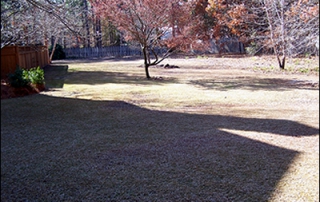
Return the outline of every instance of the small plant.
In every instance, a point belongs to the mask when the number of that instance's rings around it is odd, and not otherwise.
[[[300,63],[300,62],[297,58],[294,62],[295,65],[299,65]]]
[[[305,57],[308,58],[312,57],[311,56],[311,54],[309,53],[305,53]]]
[[[294,72],[297,70],[293,67],[295,66],[287,65],[286,67],[286,71],[289,72]]]
[[[310,70],[307,68],[302,68],[298,70],[302,73],[309,73]]]
[[[23,70],[23,77],[27,80],[32,84],[44,84],[44,73],[43,69],[42,69],[38,66],[39,67],[35,67],[28,70]]]
[[[32,68],[28,70],[20,68],[18,65],[14,73],[8,75],[9,84],[13,87],[15,88],[28,87],[28,86],[35,87],[43,89],[44,87],[44,71],[39,66],[37,67]],[[39,87],[37,86],[40,85]]]
[[[310,69],[310,71],[315,72],[319,72],[319,66],[317,66],[315,67]]]
[[[260,48],[259,48],[258,44],[254,43],[256,42],[251,42],[249,46],[245,48],[247,54],[251,55],[252,56],[256,55],[258,52]]]
[[[258,67],[260,66],[256,66],[252,68],[256,71],[270,72],[275,70],[275,67],[273,66],[264,66]]]
[[[25,87],[28,86],[29,82],[24,76],[24,70],[22,70],[18,65],[14,73],[13,74],[9,74],[8,76],[9,84],[13,87],[17,88],[21,87]]]

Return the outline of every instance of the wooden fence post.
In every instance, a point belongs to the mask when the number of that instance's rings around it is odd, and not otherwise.
[[[20,68],[20,64],[19,51],[19,47],[17,46],[15,46],[15,51],[16,63],[16,67],[18,65]]]

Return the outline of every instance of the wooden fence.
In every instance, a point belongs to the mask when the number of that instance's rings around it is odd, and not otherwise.
[[[142,56],[142,53],[140,48],[139,47],[125,46],[109,46],[107,47],[99,47],[79,48],[68,48],[64,49],[65,55],[66,53],[66,58],[72,59],[79,58],[92,58],[109,57],[113,57],[134,56]],[[158,48],[156,51],[158,53],[163,53],[167,50]]]
[[[230,38],[223,38],[217,41],[211,41],[211,47],[209,51],[209,52],[214,54],[223,53],[240,53],[244,54],[245,52],[244,44],[239,41],[238,39]]]
[[[15,72],[17,66],[22,67],[20,68],[28,69],[39,66],[42,68],[50,63],[49,62],[48,50],[46,46],[8,46],[1,49],[1,78],[6,78],[10,73],[14,73],[14,70]]]
[[[68,48],[64,49],[65,55],[66,53],[66,58],[70,59],[83,58],[91,58],[112,57],[135,56],[142,56],[141,50],[139,47],[129,46],[109,46],[107,47],[98,47],[76,48]],[[214,41],[211,42],[211,46],[208,50],[196,51],[191,52],[197,54],[210,53],[216,54],[221,53],[245,53],[244,45],[236,39],[222,39],[216,42]],[[167,51],[165,48],[157,48],[155,51],[159,54],[164,53]]]

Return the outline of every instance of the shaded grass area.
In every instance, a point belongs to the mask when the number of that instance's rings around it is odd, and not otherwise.
[[[194,80],[190,81],[190,84],[207,89],[213,89],[217,90],[226,91],[230,89],[245,89],[254,91],[257,90],[269,90],[267,91],[276,90],[281,91],[293,89],[306,89],[319,90],[318,83],[314,83],[309,81],[298,80],[275,78],[258,78],[246,77],[248,78],[242,77],[233,77],[229,78],[218,79],[220,78],[212,79],[204,79]]]
[[[68,71],[69,66],[64,64],[58,65],[60,64],[56,64],[52,65],[49,65],[45,67],[44,66],[45,78],[45,84],[47,89],[54,88],[63,88],[63,87],[65,80],[66,75],[67,77]]]
[[[126,84],[136,84],[147,85],[154,84],[161,85],[169,83],[176,83],[177,81],[175,77],[167,78],[159,82],[152,80],[145,79],[144,71],[143,68],[136,68],[132,72],[132,65],[125,64],[129,62],[125,59],[114,65],[109,63],[108,65],[103,61],[98,60],[90,61],[82,60],[77,62],[67,61],[71,64],[62,63],[58,62],[54,64],[48,66],[44,68],[45,73],[46,77],[46,84],[47,88],[63,88],[63,84],[81,84],[96,85],[109,83]],[[130,66],[126,69],[119,69],[117,65],[120,65],[120,67]],[[113,62],[117,62],[117,60],[110,60]],[[95,68],[94,72],[91,68]],[[73,68],[69,68],[70,65]]]
[[[49,97],[41,95],[37,95],[27,98],[20,98],[2,103],[1,110],[2,121],[1,138],[1,201],[108,201],[112,200],[119,201],[125,200],[136,201],[164,201],[168,200],[179,201],[191,200],[200,201],[267,201],[275,186],[294,158],[297,152],[234,135],[219,129],[224,128],[262,132],[268,132],[281,135],[298,136],[317,134],[317,129],[293,122],[282,120],[258,119],[213,115],[197,115],[149,110],[123,102],[95,101]]]

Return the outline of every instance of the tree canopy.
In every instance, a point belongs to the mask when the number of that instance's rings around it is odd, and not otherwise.
[[[63,43],[63,47],[98,47],[119,44],[124,41],[140,45],[145,60],[146,76],[150,77],[147,67],[157,64],[167,57],[174,51],[193,51],[208,48],[209,41],[217,41],[223,37],[236,38],[244,43],[245,47],[250,48],[250,53],[272,53],[277,56],[280,68],[284,68],[284,62],[286,57],[304,54],[319,54],[319,1],[315,0],[252,0],[248,1],[214,0],[2,0],[1,5],[1,48],[7,45],[14,44],[24,45],[33,44],[48,45],[50,41]],[[160,48],[164,48],[168,51],[161,55],[156,51]]]
[[[197,32],[198,27],[203,23],[199,17],[193,13],[193,11],[195,4],[191,1],[169,0],[121,0],[123,1],[113,0],[106,1],[102,0],[92,0],[91,3],[93,5],[95,13],[102,18],[106,18],[112,22],[123,34],[126,41],[130,41],[137,42],[141,47],[144,58],[145,69],[147,78],[150,78],[148,68],[150,66],[159,64],[162,60],[170,55],[173,51],[178,50],[195,49],[204,46],[201,40],[204,36],[199,32]],[[167,50],[160,59],[155,48],[160,48],[164,46]]]

